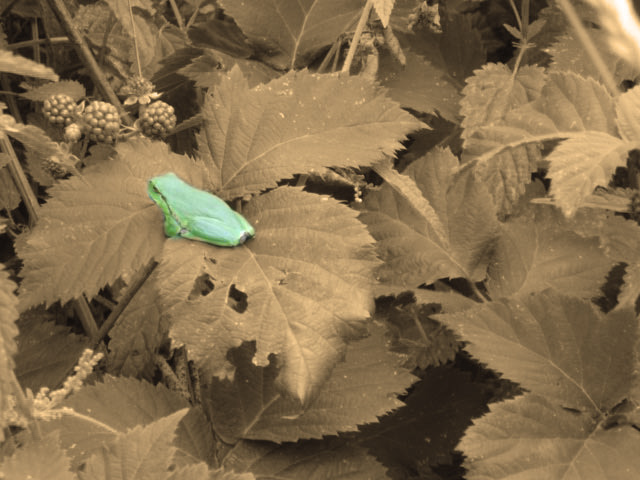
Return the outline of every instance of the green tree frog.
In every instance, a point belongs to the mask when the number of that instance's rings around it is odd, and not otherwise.
[[[244,217],[230,208],[226,202],[214,195],[191,186],[172,173],[167,173],[149,180],[147,190],[150,197],[160,208],[164,215],[164,229],[167,236],[172,237],[176,236],[205,242],[219,246],[231,247],[236,246],[255,236],[255,230]]]

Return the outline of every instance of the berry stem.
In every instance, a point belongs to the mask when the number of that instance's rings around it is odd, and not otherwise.
[[[359,43],[359,41],[365,26],[367,24],[373,5],[373,0],[367,0],[360,18],[353,36],[349,50],[341,71],[343,73],[348,74]]]
[[[136,64],[138,72],[139,77],[143,77],[141,69],[141,65],[138,46],[137,42],[137,38],[134,18],[131,4],[131,0],[128,0],[129,13],[131,22],[132,35],[136,60]]]

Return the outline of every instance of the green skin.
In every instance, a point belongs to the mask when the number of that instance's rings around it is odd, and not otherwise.
[[[219,246],[230,247],[236,246],[255,236],[255,230],[244,217],[230,208],[226,202],[214,195],[196,188],[184,182],[173,173],[167,173],[149,180],[147,191],[152,200],[160,207],[164,214],[164,227],[166,235],[170,237],[177,236],[193,240],[201,241]]]

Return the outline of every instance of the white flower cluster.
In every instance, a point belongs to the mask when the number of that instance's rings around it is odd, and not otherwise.
[[[33,416],[40,419],[47,420],[59,417],[70,409],[57,407],[69,394],[79,389],[82,385],[84,381],[103,356],[102,352],[96,354],[90,349],[86,349],[82,354],[77,364],[74,369],[74,374],[67,377],[61,389],[53,391],[46,387],[41,388],[33,401]]]

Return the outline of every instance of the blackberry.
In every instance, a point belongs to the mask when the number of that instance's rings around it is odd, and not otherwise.
[[[140,118],[140,128],[145,135],[151,137],[163,137],[167,135],[169,131],[175,128],[177,119],[172,106],[162,101],[155,101],[145,109]]]
[[[87,106],[83,113],[83,119],[86,126],[85,128],[90,140],[98,142],[113,143],[120,128],[120,118],[116,107],[106,102],[98,101],[94,101]]]
[[[51,124],[62,127],[67,126],[74,122],[77,109],[76,103],[69,95],[62,94],[51,95],[47,100],[44,101],[43,111],[44,115]]]

